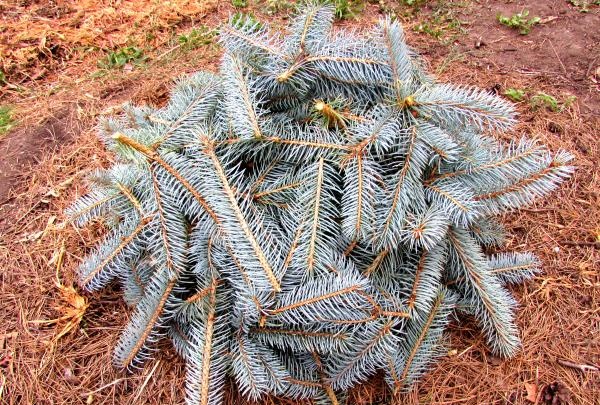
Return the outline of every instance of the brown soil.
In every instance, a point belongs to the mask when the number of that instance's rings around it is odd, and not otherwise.
[[[600,64],[600,17],[597,8],[593,12],[585,13],[575,11],[568,1],[541,1],[535,2],[519,0],[508,3],[487,0],[481,3],[480,8],[475,15],[469,17],[473,24],[466,38],[460,41],[462,49],[475,59],[471,62],[487,71],[494,70],[501,75],[516,73],[526,78],[543,81],[549,88],[558,89],[563,94],[571,94],[577,96],[581,114],[590,117],[600,115],[600,77],[594,77]],[[525,9],[529,10],[529,18],[539,15],[543,23],[534,27],[528,35],[516,35],[514,30],[498,24],[496,15],[500,14],[510,16]]]
[[[71,141],[80,131],[78,119],[67,112],[63,112],[56,116],[48,117],[42,125],[32,128],[18,129],[5,138],[0,145],[0,155],[4,157],[0,162],[0,201],[4,202],[0,209],[0,215],[5,210],[13,208],[8,204],[10,191],[22,176],[28,174],[29,167],[38,163],[41,158],[52,152],[56,152],[62,145]]]
[[[107,165],[111,159],[92,132],[98,116],[117,111],[121,102],[161,104],[174,77],[200,69],[215,69],[219,52],[213,45],[183,52],[168,39],[201,24],[215,26],[233,11],[228,2],[209,1],[199,2],[174,1],[158,5],[150,1],[116,3],[109,1],[0,2],[0,18],[6,26],[0,29],[0,67],[7,73],[9,84],[0,88],[0,103],[15,106],[19,127],[0,141],[0,315],[0,402],[10,404],[149,404],[182,403],[184,367],[168,347],[136,374],[125,374],[111,368],[111,350],[129,313],[116,290],[85,297],[89,305],[75,331],[55,340],[65,323],[52,324],[35,322],[55,319],[75,307],[54,283],[58,256],[65,258],[59,271],[62,285],[70,286],[77,263],[102,235],[102,229],[79,231],[61,226],[63,209],[85,190],[83,178],[90,170]],[[490,356],[475,326],[465,321],[454,327],[449,342],[449,353],[412,392],[400,398],[391,398],[377,378],[352,391],[349,403],[368,404],[398,403],[467,404],[532,404],[526,399],[531,390],[538,394],[537,403],[599,404],[600,373],[583,372],[556,362],[565,359],[577,364],[600,364],[600,254],[600,174],[596,166],[600,160],[599,78],[600,7],[591,7],[589,13],[581,13],[566,0],[453,2],[428,0],[418,12],[392,1],[405,23],[410,43],[424,56],[442,80],[476,85],[502,93],[508,88],[527,89],[528,95],[518,106],[522,120],[513,133],[501,135],[507,139],[523,134],[535,136],[555,150],[562,147],[576,154],[577,170],[572,180],[549,198],[505,219],[512,236],[508,249],[533,251],[543,258],[545,273],[514,291],[521,304],[518,317],[524,348],[513,360],[503,360]],[[95,78],[96,62],[109,50],[129,43],[142,44],[150,58],[145,66],[112,70],[105,76]],[[412,29],[441,7],[450,7],[467,31],[447,43]],[[497,23],[496,13],[510,15],[525,8],[547,20],[524,36]],[[530,108],[530,97],[540,91],[562,100],[575,94],[576,103],[557,112]],[[339,25],[370,26],[379,16],[379,6],[369,4],[356,20]],[[265,17],[262,2],[251,2],[254,13],[280,24],[283,16]],[[231,386],[227,403],[242,403]]]

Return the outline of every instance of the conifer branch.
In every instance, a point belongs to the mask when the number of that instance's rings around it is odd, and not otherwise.
[[[117,198],[117,194],[107,193],[106,195],[100,194],[99,198],[96,196],[86,195],[88,196],[81,197],[80,201],[87,204],[82,207],[72,207],[67,213],[69,216],[69,222],[73,223],[77,223],[78,227],[88,222],[88,220],[81,221],[81,219],[84,219],[90,216],[111,201]]]
[[[326,394],[332,405],[339,405],[339,401],[335,392],[327,380],[323,369],[323,365],[319,355],[314,351],[311,353],[317,366],[318,373],[321,380],[321,385],[325,391]]]
[[[215,169],[215,171],[224,189],[226,195],[229,201],[230,205],[243,232],[253,249],[267,277],[275,292],[281,291],[280,285],[272,270],[271,266],[248,224],[238,204],[235,194],[231,188],[230,184],[218,158],[213,149],[210,147],[204,150],[211,160]]]
[[[273,194],[279,193],[283,191],[292,189],[296,188],[302,184],[302,182],[294,182],[292,183],[283,185],[272,189],[264,190],[260,192],[255,193],[253,197],[255,199],[260,199],[263,197]]]
[[[298,224],[296,232],[292,241],[287,255],[284,262],[283,267],[284,272],[289,266],[293,258],[295,252],[298,246],[299,241],[302,235],[304,228],[304,220]]]
[[[494,350],[502,355],[509,356],[515,352],[520,344],[513,321],[512,308],[512,300],[491,275],[489,269],[483,259],[480,250],[471,248],[472,241],[464,230],[454,228],[447,233],[452,250],[456,257],[456,274],[460,274],[463,278],[458,281],[469,291],[469,295],[474,295],[473,299],[478,303],[477,316],[485,331],[489,342]],[[501,305],[506,303],[510,305],[507,309]]]
[[[342,151],[347,151],[352,150],[352,146],[350,145],[332,143],[294,139],[285,139],[278,137],[265,137],[255,140],[257,141],[266,143],[286,145],[322,149],[326,149]],[[243,142],[247,140],[236,138],[214,143],[216,147],[220,147],[224,145],[231,145]]]
[[[208,205],[204,197],[196,190],[190,184],[177,170],[170,165],[156,152],[133,139],[126,136],[120,133],[115,133],[112,138],[116,141],[124,144],[143,154],[147,158],[152,161],[155,162],[163,168],[180,182],[202,206],[215,222],[219,223],[212,209]]]
[[[138,213],[143,214],[143,211],[141,205],[139,201],[127,187],[120,183],[116,183],[117,187],[120,192],[129,200],[134,207]]]
[[[156,322],[163,312],[166,303],[175,285],[175,280],[169,282],[153,314],[136,344],[127,357],[122,361],[121,366],[125,368],[131,364],[135,356],[136,356],[155,326]]]
[[[208,305],[209,311],[205,328],[206,328],[203,352],[202,358],[203,360],[202,370],[200,386],[201,386],[200,405],[208,405],[210,381],[210,364],[212,344],[212,339],[214,331],[215,314],[216,306],[216,283],[213,282],[213,284],[209,293],[209,300]]]
[[[113,250],[109,255],[102,259],[102,261],[90,271],[85,273],[83,278],[81,281],[81,285],[85,287],[92,282],[95,277],[114,259],[140,234],[151,221],[151,217],[144,217],[132,232],[121,240],[121,241]]]
[[[397,393],[402,389],[407,389],[413,381],[421,375],[426,369],[431,361],[442,354],[440,348],[440,341],[444,328],[448,322],[448,318],[453,304],[447,295],[448,293],[444,290],[440,290],[437,294],[429,309],[425,313],[427,315],[420,320],[414,320],[412,324],[408,328],[408,336],[404,345],[406,351],[404,352],[394,360],[388,357],[389,378],[393,383],[394,392]]]
[[[423,204],[418,198],[422,186],[418,182],[423,170],[425,162],[425,156],[422,143],[417,138],[417,132],[414,128],[410,133],[407,142],[407,148],[402,165],[398,173],[392,177],[395,184],[389,205],[386,209],[386,212],[384,220],[378,231],[380,244],[384,246],[392,245],[400,239],[400,231],[403,226],[408,206],[412,203],[417,206]]]
[[[218,87],[215,82],[209,79],[205,81],[207,86],[194,86],[194,91],[191,92],[191,99],[185,100],[187,104],[176,119],[171,121],[159,118],[153,115],[148,116],[148,119],[165,127],[160,129],[164,132],[151,146],[151,150],[157,150],[160,146],[168,141],[179,132],[186,129],[184,124],[189,121],[195,121],[209,116],[210,107],[215,104],[218,92]]]
[[[323,186],[324,166],[324,161],[321,157],[318,162],[315,192],[312,225],[310,232],[310,239],[307,260],[307,270],[312,273],[315,262],[315,247],[317,236],[317,231],[319,227],[319,219],[321,198],[321,194]]]
[[[277,315],[290,310],[295,309],[312,304],[338,296],[350,293],[355,291],[360,290],[361,285],[355,285],[348,287],[321,295],[320,296],[312,297],[302,301],[293,303],[286,306],[277,308],[271,311],[271,315]]]
[[[228,25],[224,25],[221,29],[223,34],[230,37],[233,37],[248,44],[252,47],[263,51],[267,54],[276,56],[285,57],[285,54],[276,47],[272,46],[267,42],[261,41],[249,34],[236,29]]]
[[[168,236],[165,216],[164,215],[164,209],[161,195],[159,194],[161,193],[158,187],[158,183],[154,172],[151,168],[152,183],[156,200],[158,210],[158,214],[160,226],[160,231],[166,256],[165,264],[167,269],[174,272],[174,267],[173,260],[170,247],[171,240]]]
[[[375,272],[378,268],[381,263],[385,258],[388,255],[389,251],[388,249],[383,249],[375,258],[373,261],[367,268],[363,273],[366,276],[368,276]]]

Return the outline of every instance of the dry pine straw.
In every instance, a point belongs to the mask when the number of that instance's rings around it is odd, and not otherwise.
[[[112,0],[91,0],[39,2],[20,1],[10,5],[0,0],[0,23],[4,29],[0,31],[0,68],[6,75],[9,82],[16,84],[30,80],[35,81],[48,75],[57,77],[54,73],[76,73],[77,78],[89,68],[96,68],[95,63],[87,63],[104,55],[106,50],[122,48],[134,44],[140,48],[157,49],[163,47],[172,40],[174,31],[184,25],[190,25],[195,22],[227,18],[221,11],[222,7],[217,0],[181,0],[165,2],[158,2],[151,0],[138,0],[134,2],[116,2]]]
[[[79,109],[93,112],[80,114],[85,130],[73,143],[45,156],[39,164],[23,174],[25,182],[15,190],[11,210],[4,210],[0,223],[0,320],[0,402],[11,404],[77,404],[130,403],[151,404],[180,403],[183,397],[184,366],[167,343],[160,347],[156,362],[149,362],[139,373],[128,374],[115,370],[111,364],[111,351],[129,313],[116,289],[88,296],[83,320],[72,332],[56,340],[68,322],[45,324],[34,321],[57,319],[73,309],[56,283],[56,265],[64,245],[60,279],[64,287],[71,285],[76,267],[88,250],[102,237],[103,229],[99,226],[84,230],[61,226],[64,208],[85,191],[82,179],[91,169],[108,166],[111,158],[96,139],[92,129],[95,114],[130,98],[137,102],[163,100],[166,78],[156,82],[152,77],[173,77],[172,66],[160,66],[133,77],[117,78],[106,87],[117,85],[117,94],[104,99],[90,98]],[[542,258],[545,272],[530,282],[514,289],[519,302],[518,320],[524,348],[514,359],[504,361],[490,355],[476,326],[467,320],[454,325],[448,342],[449,353],[422,381],[413,391],[399,398],[391,398],[378,377],[351,391],[349,403],[516,404],[527,404],[525,382],[540,388],[557,380],[569,388],[571,404],[597,404],[600,397],[600,374],[591,372],[585,373],[557,364],[557,359],[596,364],[600,362],[600,288],[598,246],[600,235],[600,179],[596,164],[600,159],[598,122],[586,120],[579,116],[576,108],[561,113],[531,112],[522,104],[521,123],[515,132],[535,136],[555,150],[561,147],[576,153],[578,168],[572,180],[546,200],[505,218],[511,237],[506,249],[532,251]],[[489,88],[498,83],[503,87],[534,87],[543,91],[552,84],[512,74],[495,76],[488,72],[484,76],[462,64],[452,66],[442,79]],[[244,403],[231,386],[227,392],[227,403]],[[41,102],[75,108],[65,101],[48,98]],[[178,72],[189,71],[198,66],[180,65]],[[103,89],[89,89],[95,96]],[[83,90],[73,99],[82,100]],[[266,403],[283,403],[271,398]]]

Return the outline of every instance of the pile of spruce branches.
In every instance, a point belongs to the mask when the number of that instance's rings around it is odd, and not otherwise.
[[[515,302],[505,285],[526,280],[539,270],[538,260],[530,253],[496,253],[504,242],[504,230],[495,216],[528,204],[556,188],[571,172],[570,155],[563,151],[553,154],[535,141],[521,138],[504,145],[491,132],[506,131],[515,123],[513,106],[498,97],[473,87],[437,83],[406,43],[400,24],[385,18],[370,32],[332,31],[333,10],[328,6],[308,5],[294,18],[284,38],[253,19],[237,19],[220,31],[224,51],[219,74],[199,73],[179,80],[165,108],[124,106],[124,115],[101,122],[100,133],[117,160],[114,165],[93,175],[91,192],[77,201],[67,212],[77,227],[100,220],[110,229],[104,241],[80,266],[80,285],[93,292],[115,281],[121,283],[125,300],[135,309],[114,351],[115,365],[134,369],[153,356],[157,341],[168,337],[187,364],[186,396],[189,404],[219,404],[228,375],[246,397],[256,401],[270,394],[296,399],[312,398],[321,403],[340,403],[346,390],[382,369],[393,391],[408,389],[443,352],[444,332],[454,313],[468,313],[478,322],[493,353],[510,357],[520,348],[513,314]]]

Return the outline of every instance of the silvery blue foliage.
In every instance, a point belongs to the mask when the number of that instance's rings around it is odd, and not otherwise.
[[[492,352],[512,357],[520,346],[514,319],[514,300],[504,285],[530,279],[539,269],[539,261],[529,253],[487,254],[502,245],[505,232],[493,216],[518,208],[555,189],[571,172],[571,155],[563,151],[553,154],[537,142],[522,138],[504,146],[485,131],[506,131],[515,121],[511,104],[478,88],[437,83],[406,44],[400,24],[385,18],[369,33],[332,32],[333,9],[309,4],[295,17],[285,38],[252,20],[238,21],[220,30],[225,53],[219,74],[199,73],[179,80],[165,108],[125,106],[126,115],[102,122],[100,134],[119,161],[111,168],[94,174],[92,191],[67,210],[73,224],[80,227],[100,218],[111,228],[105,239],[80,267],[80,285],[93,292],[116,280],[122,284],[126,302],[136,308],[114,351],[116,366],[133,370],[153,355],[157,341],[168,338],[187,363],[186,397],[189,404],[221,404],[227,375],[249,399],[258,400],[272,394],[295,399],[311,398],[318,403],[340,403],[342,392],[382,369],[393,391],[407,390],[443,352],[443,335],[455,310],[464,310],[477,318]]]

